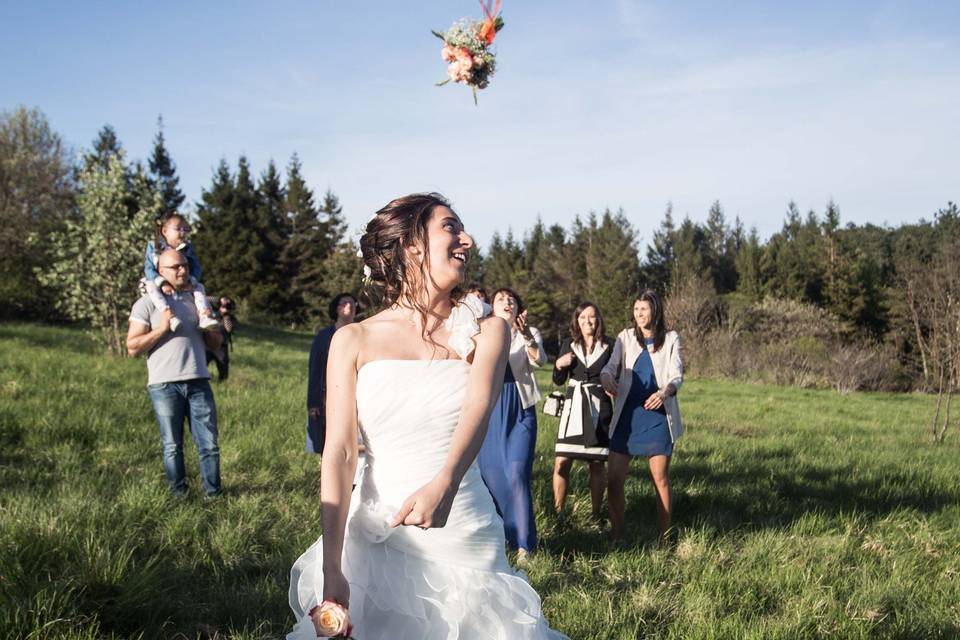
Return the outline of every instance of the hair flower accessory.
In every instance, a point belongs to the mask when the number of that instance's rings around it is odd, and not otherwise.
[[[445,43],[441,51],[441,58],[448,63],[447,79],[436,84],[441,87],[451,81],[468,85],[472,89],[475,105],[477,101],[477,90],[486,88],[496,68],[496,56],[490,50],[496,35],[504,25],[503,19],[499,14],[501,0],[479,0],[485,16],[483,20],[462,19],[456,22],[445,33],[431,32]]]

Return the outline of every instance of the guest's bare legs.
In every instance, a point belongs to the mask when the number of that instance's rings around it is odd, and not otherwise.
[[[625,505],[625,483],[629,467],[631,456],[610,451],[608,461],[607,484],[607,492],[611,529],[611,540],[615,543],[622,540],[624,531]]]
[[[603,498],[606,485],[605,463],[601,461],[589,461],[591,499],[592,507],[592,515],[596,521],[601,517],[602,513]]]
[[[572,459],[560,456],[556,456],[553,477],[553,487],[555,511],[560,514],[565,504],[570,473],[572,466]]]
[[[672,515],[672,496],[669,479],[669,471],[670,457],[665,455],[658,455],[649,457],[649,464],[652,478],[656,493],[657,520],[662,539],[671,527]]]

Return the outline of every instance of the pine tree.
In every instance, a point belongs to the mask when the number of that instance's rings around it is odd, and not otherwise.
[[[102,127],[94,141],[92,152],[87,154],[84,158],[85,165],[95,164],[102,170],[107,172],[110,168],[110,159],[123,156],[123,149],[114,129],[111,125],[107,124]]]
[[[164,203],[163,208],[165,212],[178,212],[186,197],[179,188],[179,178],[176,171],[176,167],[166,148],[163,130],[163,121],[161,115],[157,121],[158,130],[155,136],[153,149],[149,161],[150,176],[161,194]]]
[[[840,265],[841,255],[839,239],[840,216],[839,209],[832,200],[828,204],[822,226],[822,235],[824,246],[825,261],[824,268],[824,297],[828,302],[837,298],[841,280]]]
[[[836,203],[829,201],[821,227],[819,255],[823,256],[821,270],[822,289],[819,304],[845,322],[851,330],[862,330],[878,338],[887,327],[887,306],[884,302],[882,289],[887,279],[879,262],[871,253],[862,238],[863,234],[854,229],[844,230],[840,228],[840,213]]]
[[[136,162],[131,165],[125,164],[126,154],[112,126],[107,123],[99,132],[93,144],[93,151],[84,155],[83,165],[87,168],[96,168],[103,172],[110,171],[112,159],[119,158],[123,167],[123,177],[125,182],[126,202],[128,218],[132,220],[138,213],[140,204],[137,196],[134,192],[133,176],[138,167]]]
[[[327,293],[322,277],[325,261],[329,256],[328,239],[314,200],[314,195],[302,176],[302,166],[298,156],[294,153],[287,168],[285,209],[290,216],[290,234],[282,255],[282,262],[289,285],[289,302],[295,321],[304,323],[309,315],[320,316],[313,318],[318,322],[325,320],[323,299]],[[308,299],[312,302],[309,309],[306,305]]]
[[[531,265],[530,278],[532,290],[537,293],[539,299],[534,301],[542,307],[535,319],[549,349],[556,346],[559,342],[567,340],[569,336],[568,325],[571,312],[582,300],[585,277],[570,266],[574,263],[570,259],[566,232],[561,225],[552,225],[540,232],[536,254],[529,261]]]
[[[805,238],[810,234],[804,231],[804,226],[799,210],[792,200],[788,205],[787,213],[782,229],[771,237],[764,250],[761,260],[762,279],[765,284],[766,292],[778,297],[788,298],[800,301],[812,302],[807,294],[811,289],[811,280],[810,267],[805,249],[808,242]]]
[[[821,227],[819,219],[815,211],[810,210],[796,240],[796,248],[804,279],[804,299],[822,307],[824,303],[824,265],[821,236]]]
[[[522,244],[523,264],[524,270],[528,273],[532,273],[535,262],[545,238],[546,230],[544,225],[540,216],[538,215],[532,229],[524,235],[524,239]]]
[[[669,286],[670,275],[675,256],[674,244],[676,231],[673,220],[673,208],[672,203],[668,203],[661,226],[654,232],[651,244],[648,246],[646,263],[643,268],[643,275],[644,285],[660,291],[666,291]]]
[[[343,208],[338,198],[332,190],[328,188],[319,209],[321,223],[320,227],[322,247],[326,253],[320,274],[320,279],[323,284],[324,300],[312,305],[319,309],[324,309],[327,302],[339,293],[347,292],[356,296],[360,294],[363,280],[362,261],[356,254],[359,247],[346,237],[348,227],[342,213]]]
[[[484,259],[482,249],[478,244],[474,244],[471,248],[468,254],[467,266],[465,272],[463,285],[468,286],[476,284],[484,287],[485,273]]]
[[[686,216],[675,234],[673,243],[674,259],[671,265],[670,281],[672,286],[674,282],[694,276],[699,277],[703,276],[710,277],[708,267],[705,263],[704,256],[707,252],[705,248],[705,233],[701,226],[692,221]]]
[[[501,237],[499,233],[495,233],[492,239],[490,248],[484,260],[485,274],[485,285],[491,295],[496,288],[508,287],[513,289],[522,296],[526,293],[528,276],[523,267],[524,259],[521,245],[515,240],[512,230],[508,230],[506,237]]]
[[[347,230],[347,224],[342,214],[342,206],[338,198],[331,189],[327,189],[319,209],[321,222],[321,228],[326,237],[324,251],[330,253],[336,247],[343,243]]]
[[[193,239],[194,247],[204,268],[204,284],[208,292],[239,298],[244,297],[248,291],[243,267],[250,268],[249,262],[244,261],[240,269],[236,268],[241,259],[237,250],[240,245],[239,239],[244,232],[242,228],[243,223],[236,215],[236,184],[225,159],[221,159],[214,173],[211,188],[203,190],[197,213],[198,221]]]
[[[238,159],[237,171],[234,181],[234,193],[230,224],[233,234],[231,247],[233,258],[225,265],[226,269],[224,276],[228,278],[230,290],[234,291],[236,296],[246,299],[250,297],[252,287],[262,269],[261,258],[261,246],[255,221],[259,198],[251,173],[248,161],[244,155]],[[251,309],[260,310],[254,305],[250,304]]]
[[[748,235],[741,245],[736,258],[736,267],[738,274],[738,286],[737,291],[753,302],[759,302],[763,295],[763,286],[761,275],[760,263],[762,251],[756,227],[752,227]]]
[[[586,256],[586,283],[585,292],[588,298],[600,308],[608,328],[612,335],[629,324],[632,316],[632,296],[638,292],[639,263],[636,232],[621,210],[614,214],[606,210],[598,223],[595,215],[591,214],[587,225],[590,230],[590,240]]]
[[[247,250],[254,260],[254,266],[249,284],[249,303],[252,308],[282,317],[287,311],[286,293],[288,286],[281,260],[283,250],[289,236],[285,191],[275,163],[271,160],[261,176],[255,192],[255,203],[252,209],[240,209],[249,216],[249,225],[252,232]],[[241,169],[238,173],[238,193],[240,189]]]
[[[735,240],[731,231],[726,222],[722,207],[719,201],[715,201],[711,206],[704,231],[704,262],[710,273],[716,292],[723,293],[732,291],[736,288],[735,247]]]

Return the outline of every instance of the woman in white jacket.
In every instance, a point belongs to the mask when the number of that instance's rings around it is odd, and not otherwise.
[[[532,502],[531,477],[537,430],[536,407],[540,394],[534,375],[534,369],[545,363],[546,357],[539,331],[526,324],[526,312],[519,296],[512,289],[502,288],[493,293],[492,306],[493,314],[506,320],[511,327],[512,336],[502,390],[489,419],[487,433],[477,459],[481,474],[503,520],[507,544],[518,552],[518,562],[522,562],[537,546],[537,536]]]
[[[608,470],[608,500],[613,544],[620,544],[623,538],[625,505],[624,487],[630,460],[635,456],[647,456],[657,498],[657,518],[661,536],[665,537],[670,529],[673,505],[668,472],[674,442],[684,433],[676,395],[682,383],[683,369],[681,342],[677,332],[666,331],[663,304],[655,292],[648,289],[635,298],[633,309],[634,324],[618,335],[609,361],[601,374],[603,388],[615,399],[610,435]]]

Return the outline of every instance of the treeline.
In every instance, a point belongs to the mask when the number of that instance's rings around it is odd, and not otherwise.
[[[242,301],[245,311],[297,326],[312,325],[327,321],[327,303],[338,292],[359,290],[362,277],[362,266],[356,256],[356,249],[347,237],[347,226],[338,197],[328,188],[319,202],[303,178],[301,162],[294,153],[282,177],[272,160],[255,182],[246,158],[240,158],[234,172],[223,159],[217,166],[210,188],[204,189],[196,214],[194,244],[204,266],[206,289],[230,295]]]
[[[127,313],[138,292],[146,242],[154,237],[157,222],[165,211],[183,212],[193,225],[192,239],[204,268],[204,283],[209,293],[229,295],[241,301],[242,313],[300,326],[323,323],[329,298],[340,291],[354,291],[361,285],[362,269],[346,236],[347,227],[337,195],[328,189],[319,199],[303,178],[301,162],[294,153],[282,174],[273,161],[255,178],[246,158],[240,157],[234,170],[222,159],[194,211],[187,207],[175,165],[167,149],[161,120],[147,162],[129,161],[113,127],[103,126],[87,151],[77,158],[38,110],[22,108],[0,115],[0,223],[0,317],[79,321],[89,323],[111,349],[121,354]]]
[[[821,214],[812,210],[803,216],[794,203],[788,203],[782,228],[763,242],[755,229],[746,230],[738,218],[729,222],[719,202],[713,203],[703,224],[685,218],[677,224],[670,205],[656,227],[637,229],[621,211],[576,217],[570,228],[538,222],[519,239],[511,233],[495,236],[482,258],[473,262],[470,277],[488,286],[510,286],[523,296],[535,321],[550,341],[565,339],[571,310],[583,299],[598,303],[611,334],[629,324],[634,293],[649,286],[667,297],[669,321],[685,335],[690,367],[700,373],[814,386],[832,386],[842,391],[863,388],[886,389],[938,389],[955,379],[960,356],[960,214],[953,203],[934,213],[933,219],[894,228],[872,225],[842,225],[838,206],[830,201]],[[642,260],[636,238],[641,234],[652,239]]]
[[[951,202],[929,219],[896,227],[842,224],[839,207],[830,201],[821,212],[802,213],[792,202],[787,205],[782,228],[765,241],[735,218],[731,222],[717,201],[702,222],[675,219],[670,206],[659,223],[638,229],[622,211],[584,214],[567,226],[536,223],[520,235],[496,233],[487,247],[473,249],[467,278],[490,289],[508,285],[519,292],[552,351],[567,336],[570,310],[587,299],[599,305],[611,336],[630,323],[634,293],[649,286],[667,297],[670,323],[684,334],[690,370],[703,374],[849,389],[955,389],[960,367],[960,214]],[[184,210],[185,200],[160,122],[148,162],[128,161],[113,129],[104,126],[85,155],[76,159],[38,110],[18,109],[0,119],[0,317],[78,319],[92,324],[119,353],[127,310],[137,294],[144,246],[163,211]],[[362,272],[337,196],[329,189],[319,198],[305,182],[299,159],[294,154],[282,172],[272,162],[257,176],[243,156],[234,168],[222,159],[190,216],[208,292],[236,297],[244,314],[306,328],[325,322],[325,307],[332,294],[361,289]],[[641,253],[639,237],[651,239]]]

